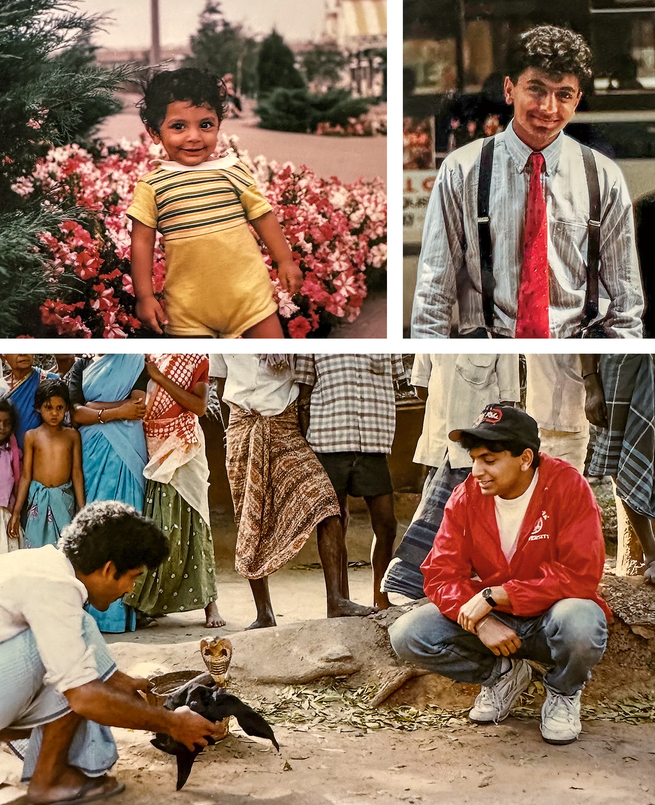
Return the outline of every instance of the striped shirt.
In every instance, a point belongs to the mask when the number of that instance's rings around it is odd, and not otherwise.
[[[480,272],[480,256],[477,226],[477,193],[482,139],[452,152],[443,163],[434,186],[427,211],[412,318],[412,338],[449,337],[453,307],[458,304],[459,330],[463,335],[484,326]],[[587,231],[589,198],[580,145],[562,132],[542,153],[546,162],[545,187],[548,221],[548,259],[550,271],[550,337],[564,338],[578,333],[584,313],[586,282]],[[618,167],[604,155],[594,151],[598,171],[601,197],[600,268],[600,315],[610,314],[604,328],[609,337],[641,337],[644,301],[636,249],[632,206],[625,181]],[[521,268],[524,223],[530,174],[525,168],[532,150],[509,128],[496,136],[489,208],[494,267],[494,334],[514,337]]]
[[[400,355],[372,355],[358,354],[297,355],[295,361],[295,375],[297,382],[313,387],[310,402],[310,416],[307,440],[316,453],[352,452],[371,453],[390,453],[395,432],[396,415],[394,382],[409,378]]]
[[[237,159],[230,157],[216,161],[216,167],[212,167],[212,163],[203,163],[203,167],[187,168],[170,163],[155,169],[140,179],[136,186],[132,203],[126,214],[149,227],[158,229],[166,240],[200,236],[229,229],[264,215],[272,209],[257,187],[254,178],[246,166]]]

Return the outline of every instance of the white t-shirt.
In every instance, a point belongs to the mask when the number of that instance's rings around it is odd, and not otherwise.
[[[246,411],[254,411],[265,417],[276,416],[284,411],[299,396],[299,387],[295,381],[292,367],[274,370],[269,367],[255,354],[211,354],[210,359],[210,376],[225,378],[224,400]]]
[[[503,552],[509,564],[516,550],[521,526],[537,483],[539,473],[537,469],[530,485],[522,495],[513,499],[503,499],[498,496],[494,498],[496,518]]]
[[[51,544],[41,548],[15,551],[0,556],[0,644],[28,629],[33,633],[42,662],[46,669],[44,681],[61,693],[99,678],[93,647],[87,647],[83,637],[82,620],[84,613],[83,607],[88,597],[86,586],[76,578],[74,570],[66,556]]]

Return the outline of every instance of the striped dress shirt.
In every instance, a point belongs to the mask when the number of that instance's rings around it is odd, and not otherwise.
[[[458,305],[459,332],[464,335],[484,326],[477,218],[477,193],[482,139],[454,151],[443,163],[433,189],[426,216],[412,319],[412,338],[447,338],[450,333],[454,304]],[[589,198],[580,145],[562,132],[542,153],[546,164],[544,183],[547,206],[551,339],[574,336],[583,324],[586,284],[587,226],[589,215]],[[609,337],[641,337],[644,300],[636,249],[633,213],[627,186],[619,168],[608,158],[594,151],[598,171],[601,199],[600,262],[600,315],[609,314],[604,328]],[[493,333],[514,338],[523,252],[522,243],[530,175],[526,168],[531,149],[518,138],[510,124],[506,131],[496,135],[489,207],[495,284]]]
[[[394,382],[409,378],[400,355],[383,354],[379,355],[355,354],[305,355],[297,354],[295,361],[296,382],[312,386],[310,417],[307,440],[316,453],[352,452],[371,453],[390,453],[395,432],[396,415]]]

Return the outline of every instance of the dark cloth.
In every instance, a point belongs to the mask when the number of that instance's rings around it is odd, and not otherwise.
[[[617,495],[633,509],[651,518],[655,518],[655,435],[653,426],[655,422],[655,369],[653,356],[647,354],[637,355],[605,354],[600,357],[599,369],[606,400],[608,428],[599,430],[589,470],[589,475],[600,476],[610,475],[615,478]]]
[[[423,598],[425,594],[423,588],[424,578],[420,568],[432,547],[435,536],[441,524],[444,508],[456,486],[464,482],[470,473],[470,468],[451,469],[448,459],[441,468],[431,470],[426,480],[421,500],[412,522],[407,530],[394,554],[394,559],[384,577],[382,584],[382,591],[399,593],[413,599]]]
[[[372,497],[392,493],[393,487],[389,470],[386,454],[378,453],[339,452],[335,453],[316,453],[332,484],[338,496],[348,494],[354,497]]]

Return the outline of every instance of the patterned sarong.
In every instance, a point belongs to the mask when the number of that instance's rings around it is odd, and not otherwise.
[[[637,355],[605,354],[600,357],[600,372],[607,406],[608,428],[599,430],[588,474],[595,476],[611,475],[616,481],[616,490],[618,497],[636,511],[655,519],[655,373],[653,357],[647,354]]]
[[[451,469],[450,464],[447,460],[442,467],[428,475],[424,487],[422,497],[413,519],[394,555],[382,581],[382,591],[399,593],[413,599],[424,598],[423,584],[424,580],[420,567],[432,547],[435,536],[441,524],[445,506],[456,486],[464,482],[470,473],[470,468]]]
[[[226,465],[234,506],[237,526],[236,569],[243,576],[254,579],[266,577],[280,568],[299,552],[317,524],[329,516],[340,515],[339,503],[328,477],[300,431],[297,407],[295,401],[283,413],[268,418],[232,405],[227,436]]]
[[[48,544],[57,545],[62,529],[70,523],[75,513],[75,501],[72,482],[69,481],[58,487],[47,487],[33,479],[30,484],[27,506],[27,512],[24,529],[24,548],[38,548]]]

